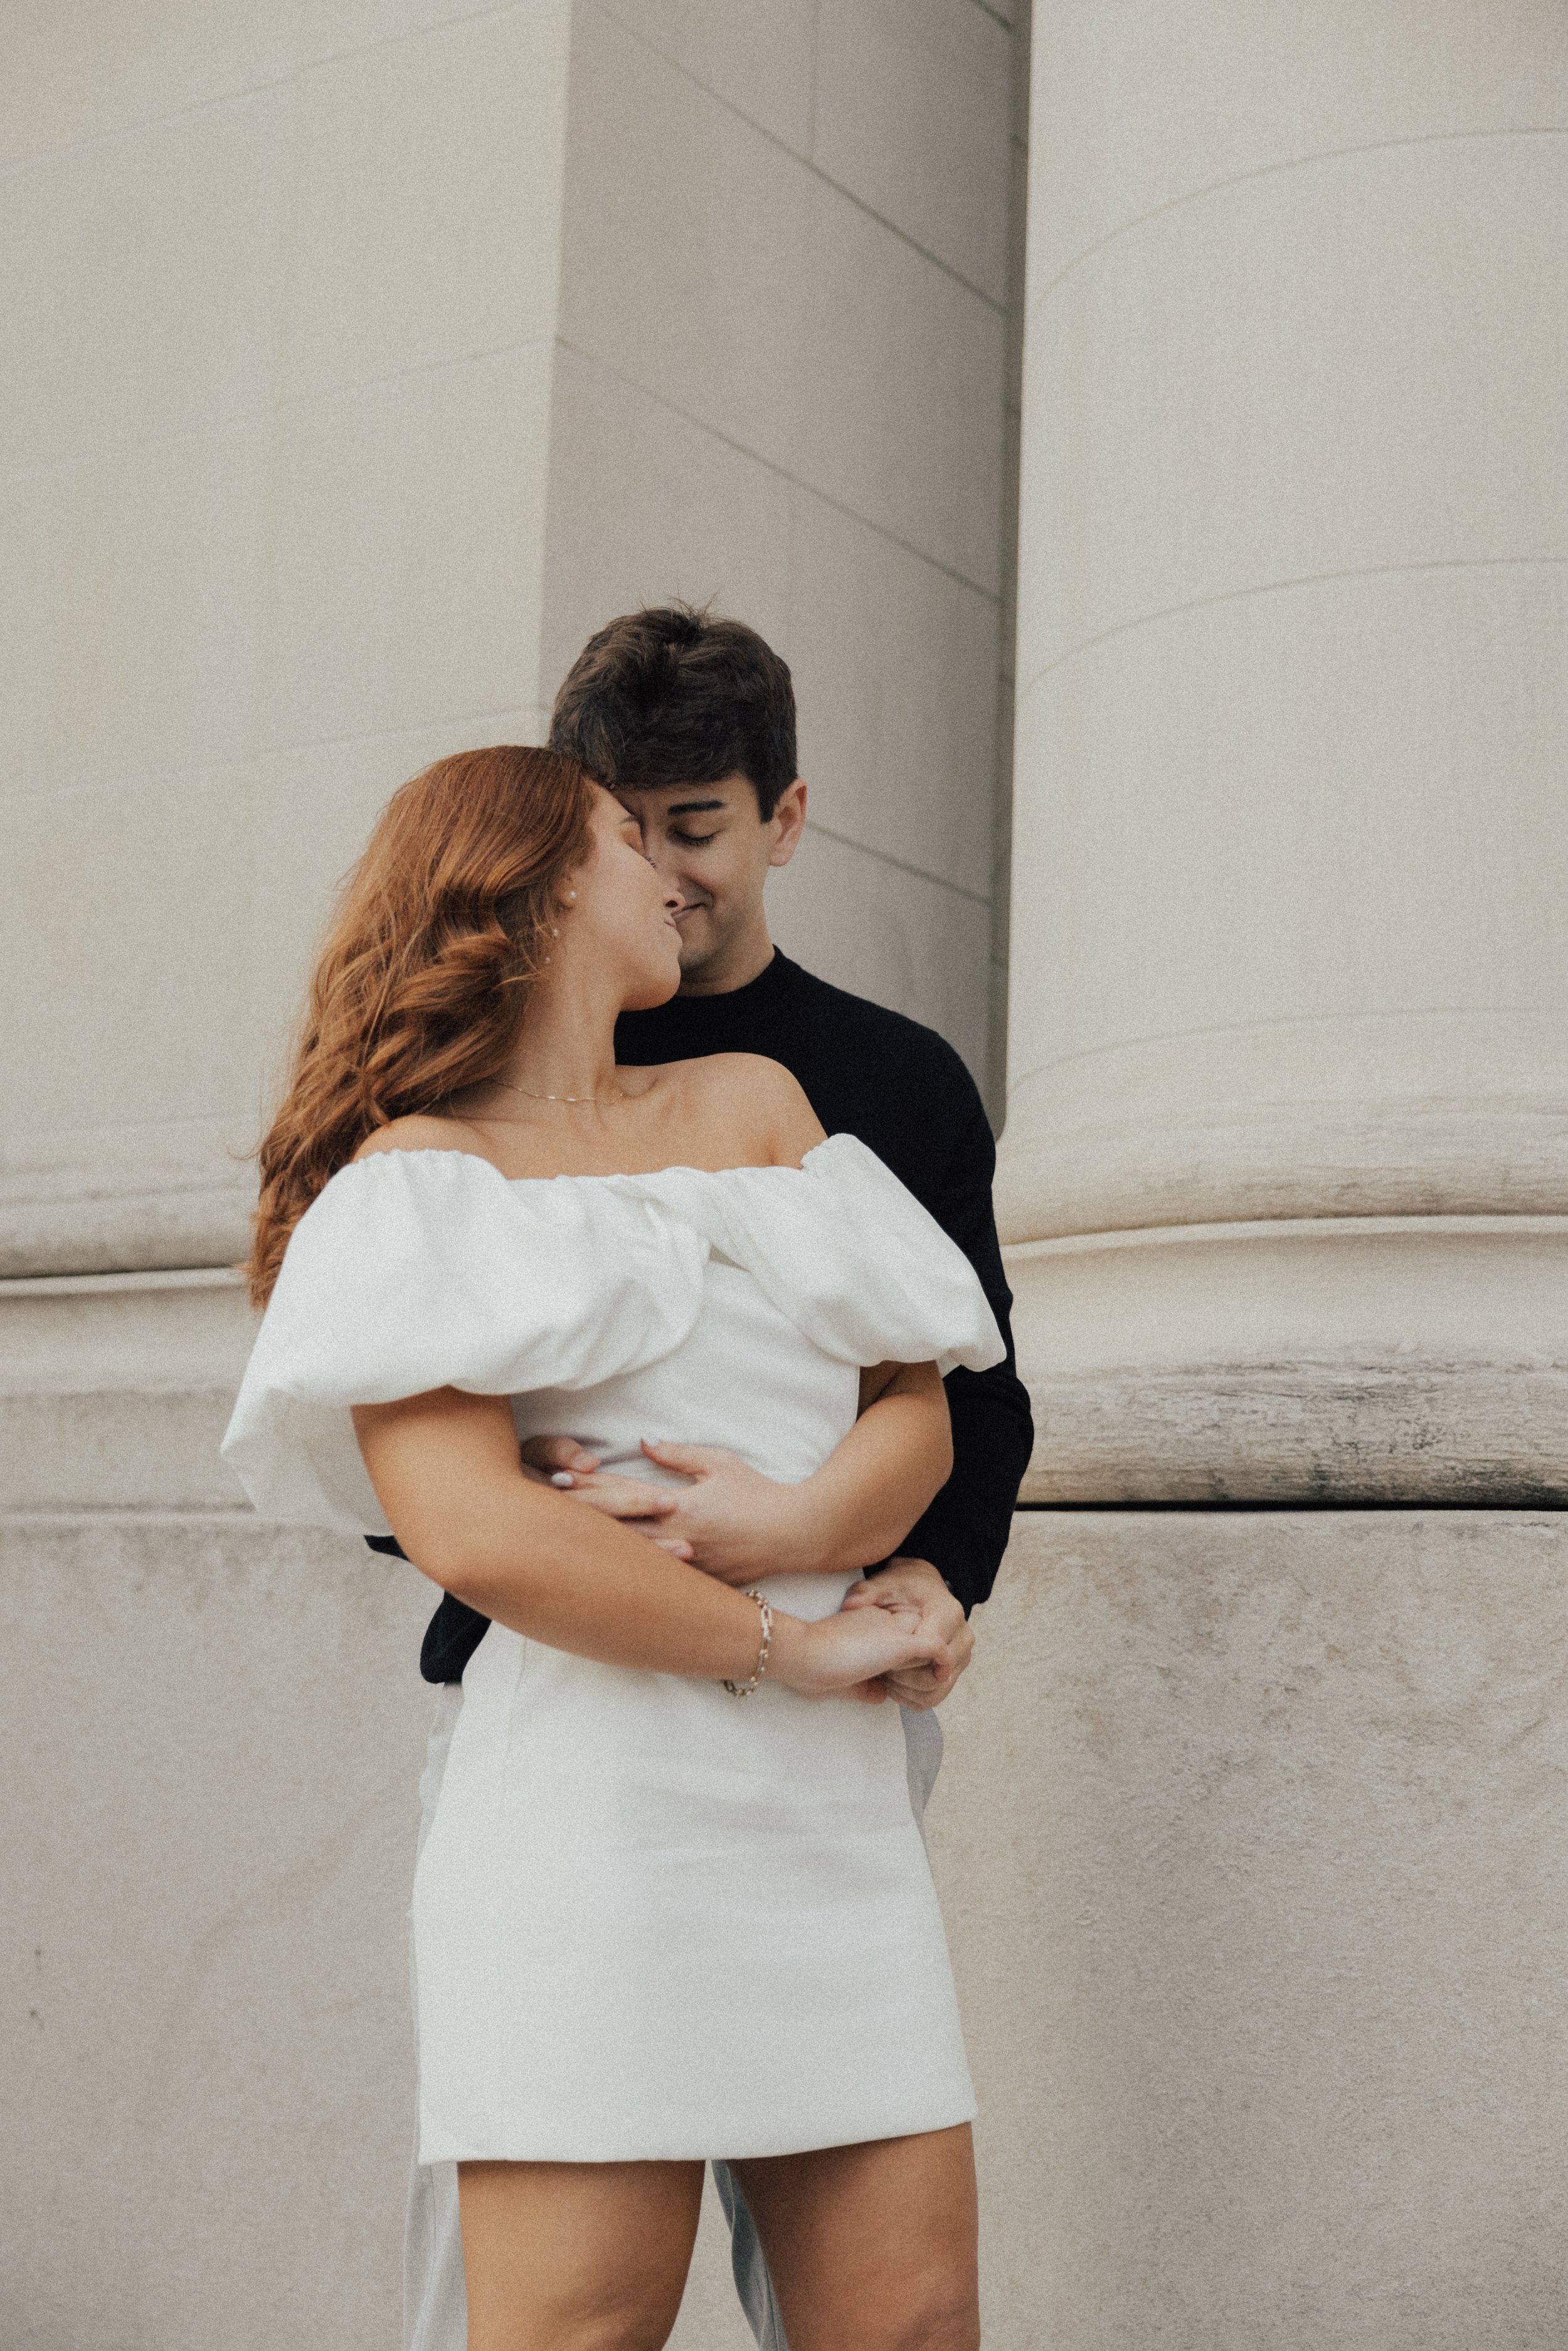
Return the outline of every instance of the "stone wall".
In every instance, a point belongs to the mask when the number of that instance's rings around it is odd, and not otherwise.
[[[11,36],[5,293],[18,371],[5,454],[11,710],[5,773],[16,917],[5,929],[4,983],[32,1016],[6,1030],[4,1271],[16,1275],[220,1262],[240,1250],[250,1145],[329,895],[391,789],[434,755],[479,741],[540,739],[558,680],[591,628],[628,604],[679,593],[747,616],[790,660],[799,684],[812,832],[779,897],[780,935],[830,975],[937,1024],[986,1071],[1007,281],[1009,33],[975,0],[704,9],[643,5],[342,6],[256,21],[245,10],[167,12],[118,0],[82,50],[53,18]]]

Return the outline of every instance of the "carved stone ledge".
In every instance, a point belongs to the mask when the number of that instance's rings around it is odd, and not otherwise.
[[[247,1509],[237,1481],[219,1458],[218,1448],[255,1332],[255,1319],[237,1275],[218,1270],[43,1279],[0,1283],[0,1511]]]
[[[1031,1390],[1039,1436],[1022,1500],[1036,1503],[1439,1504],[1498,1508],[1568,1507],[1568,1217],[1441,1217],[1281,1221],[1113,1233],[1034,1243],[1007,1252],[1021,1373]]]

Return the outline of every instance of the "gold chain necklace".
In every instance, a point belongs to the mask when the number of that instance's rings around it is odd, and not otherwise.
[[[579,1105],[612,1106],[616,1102],[623,1103],[632,1099],[623,1090],[601,1104],[596,1096],[578,1097],[541,1092],[505,1081],[494,1081],[505,1090],[514,1091],[529,1098]]]

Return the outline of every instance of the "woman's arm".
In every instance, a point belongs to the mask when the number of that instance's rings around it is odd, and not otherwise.
[[[526,1461],[573,1490],[579,1499],[664,1543],[710,1575],[736,1584],[777,1573],[848,1573],[876,1564],[894,1553],[951,1471],[951,1439],[945,1390],[933,1364],[886,1364],[862,1374],[862,1416],[822,1468],[803,1482],[785,1483],[756,1471],[728,1448],[645,1441],[647,1458],[691,1481],[680,1489],[612,1473],[597,1474],[593,1458],[570,1438],[535,1438],[524,1447]]]
[[[725,1449],[664,1444],[645,1446],[650,1458],[694,1480],[656,1523],[659,1537],[683,1541],[694,1564],[726,1582],[743,1583],[769,1573],[848,1573],[874,1565],[894,1552],[950,1474],[951,1441],[946,1395],[934,1365],[888,1365],[866,1375],[862,1394],[872,1393],[854,1426],[819,1470],[798,1484],[777,1481],[751,1469]]]
[[[760,1646],[758,1613],[752,1600],[523,1473],[508,1403],[444,1389],[391,1404],[356,1407],[353,1416],[361,1452],[384,1511],[404,1551],[432,1580],[487,1616],[548,1646],[603,1662],[713,1680],[748,1678]],[[942,1645],[911,1628],[909,1615],[869,1609],[809,1625],[781,1613],[775,1616],[770,1677],[808,1694],[829,1696],[936,1656]]]
[[[806,1522],[797,1528],[796,1550],[814,1556],[818,1564],[856,1569],[872,1565],[893,1553],[951,1473],[952,1440],[946,1393],[934,1363],[878,1365],[862,1375],[862,1410],[854,1426],[800,1492]]]

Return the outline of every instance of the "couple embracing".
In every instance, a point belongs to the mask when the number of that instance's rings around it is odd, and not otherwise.
[[[262,1513],[355,1531],[411,1561],[443,1590],[421,1662],[438,1696],[412,1908],[420,2106],[405,2276],[410,2351],[650,2351],[674,2324],[696,2227],[705,2161],[715,2164],[746,2314],[766,2351],[970,2351],[978,2341],[971,2085],[919,1820],[942,1752],[936,1714],[972,1649],[967,1612],[990,1591],[1031,1440],[1027,1399],[1013,1373],[989,1193],[993,1144],[972,1081],[931,1031],[821,982],[772,948],[762,886],[799,843],[805,808],[788,668],[743,625],[674,607],[626,615],[593,637],[557,698],[549,749],[489,748],[442,760],[394,794],[349,883],[314,975],[286,1097],[264,1144],[251,1283],[267,1310],[225,1448]]]

